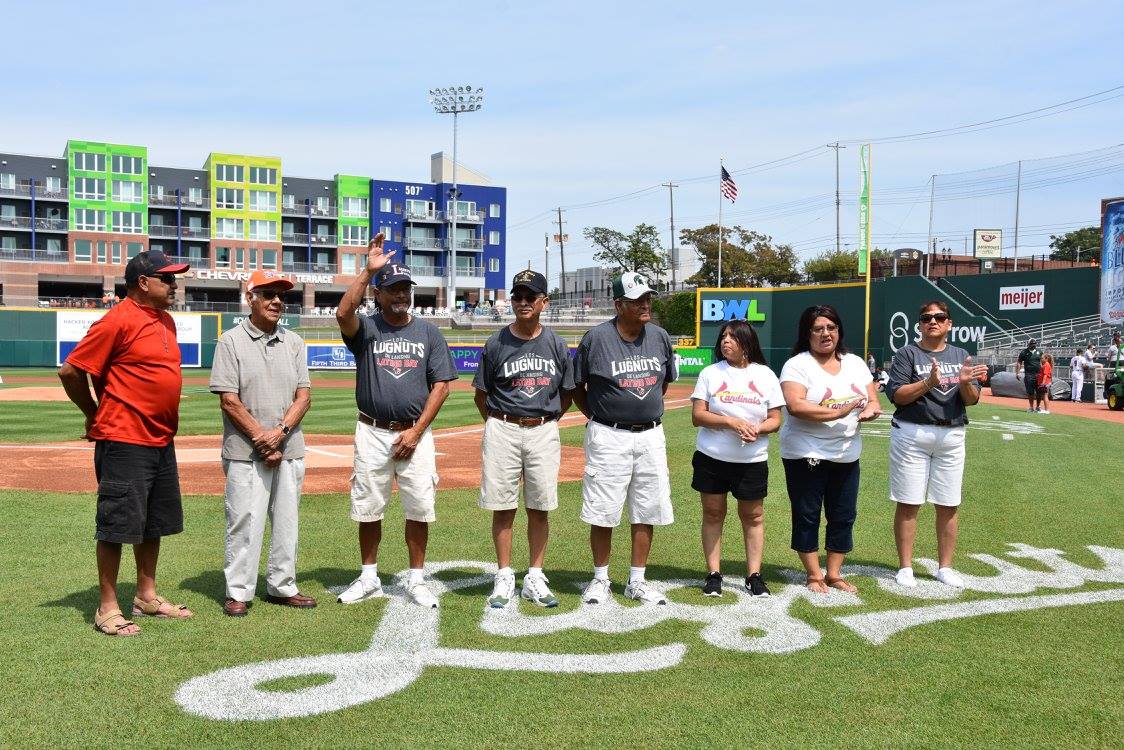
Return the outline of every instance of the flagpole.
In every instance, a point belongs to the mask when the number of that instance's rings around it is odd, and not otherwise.
[[[723,161],[720,157],[719,188],[719,193],[718,197],[719,201],[718,212],[718,263],[717,284],[718,288],[722,288],[722,202],[723,198],[722,189],[722,171],[724,167]]]
[[[864,337],[864,354],[869,356],[870,352],[869,342],[870,330],[871,269],[873,262],[873,249],[870,244],[872,211],[871,210],[871,189],[872,157],[870,143],[866,145],[867,154],[867,219],[865,227],[865,243],[867,256],[866,263],[865,288],[865,314]]]

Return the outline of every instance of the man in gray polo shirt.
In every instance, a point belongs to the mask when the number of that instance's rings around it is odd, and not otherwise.
[[[664,412],[663,395],[677,376],[672,345],[667,331],[650,322],[652,291],[641,274],[626,272],[612,280],[617,317],[590,329],[579,344],[574,367],[574,402],[589,419],[585,437],[586,466],[584,474],[581,519],[590,525],[590,539],[594,562],[594,577],[582,595],[586,603],[602,603],[610,597],[608,570],[613,528],[619,525],[624,505],[628,503],[632,542],[632,565],[624,596],[646,603],[667,604],[663,595],[645,581],[645,569],[655,526],[672,524],[673,519],[665,440],[661,422]]]
[[[220,395],[224,430],[222,455],[226,484],[225,614],[234,617],[245,616],[254,596],[266,516],[271,522],[271,543],[266,573],[267,602],[300,608],[316,607],[316,599],[300,594],[295,581],[299,504],[305,471],[304,460],[305,446],[300,424],[311,403],[310,386],[304,342],[297,334],[278,325],[284,306],[282,293],[294,287],[290,280],[272,271],[254,271],[245,291],[251,316],[219,337],[213,363],[209,390]]]

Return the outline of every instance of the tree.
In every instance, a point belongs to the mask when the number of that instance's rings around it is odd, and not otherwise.
[[[774,243],[772,237],[736,226],[722,228],[722,286],[764,287],[795,283],[800,280],[797,253],[788,245]],[[703,286],[716,286],[718,282],[718,228],[715,223],[696,229],[683,229],[680,234],[681,245],[692,247],[703,262],[700,271],[688,279],[687,283]]]
[[[691,292],[679,292],[663,298],[653,298],[653,313],[660,325],[671,335],[693,336],[695,332],[695,325],[696,305],[695,294]]]
[[[1051,235],[1050,247],[1052,251],[1050,255],[1050,260],[1087,261],[1099,263],[1102,249],[1102,236],[1100,228],[1095,226],[1091,226],[1071,231],[1062,235]]]
[[[858,256],[857,251],[837,250],[828,250],[804,262],[803,268],[805,276],[812,281],[819,283],[852,280],[859,277],[858,268]]]
[[[669,267],[669,257],[662,247],[656,228],[651,225],[641,223],[630,234],[626,235],[619,231],[605,227],[588,227],[583,230],[583,236],[597,248],[593,258],[600,264],[609,267],[617,272],[631,271],[643,274],[653,282],[658,281],[659,277],[668,273]]]

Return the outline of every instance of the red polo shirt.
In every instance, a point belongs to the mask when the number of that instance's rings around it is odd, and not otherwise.
[[[66,362],[92,375],[99,408],[88,437],[95,440],[108,440],[153,447],[162,447],[170,443],[178,429],[178,410],[182,386],[181,359],[174,320],[167,312],[139,304],[127,297],[92,325],[85,336],[67,358]]]

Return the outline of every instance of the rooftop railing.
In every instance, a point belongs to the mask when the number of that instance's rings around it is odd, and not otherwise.
[[[16,216],[0,217],[0,228],[31,229],[49,231],[67,232],[69,222],[65,219],[59,219],[40,217]]]

